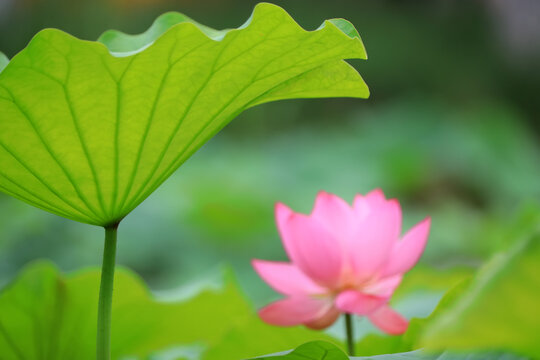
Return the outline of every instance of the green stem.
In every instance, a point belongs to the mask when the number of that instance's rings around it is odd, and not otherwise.
[[[117,237],[117,232],[118,224],[105,228],[105,241],[102,266],[100,291],[99,296],[98,316],[97,335],[97,360],[110,360],[111,354],[110,348],[111,336],[111,314],[115,265]]]
[[[345,318],[346,333],[347,341],[347,345],[348,355],[351,356],[355,356],[355,351],[354,332],[353,327],[352,318],[351,314],[347,313],[344,314]]]

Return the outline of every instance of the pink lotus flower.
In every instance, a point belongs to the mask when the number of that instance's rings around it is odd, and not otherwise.
[[[357,194],[352,207],[339,197],[325,192],[319,192],[311,216],[295,213],[281,203],[276,204],[276,220],[284,247],[292,263],[253,260],[253,267],[267,283],[286,298],[274,302],[260,310],[259,315],[263,321],[273,325],[284,326],[304,325],[316,329],[323,329],[334,323],[340,313],[349,313],[367,317],[376,327],[389,334],[400,334],[406,331],[408,324],[407,320],[388,306],[389,300],[402,279],[404,273],[411,269],[419,259],[425,247],[430,227],[430,217],[424,219],[401,237],[402,214],[399,202],[394,199],[387,200],[381,190],[377,189],[364,196]]]

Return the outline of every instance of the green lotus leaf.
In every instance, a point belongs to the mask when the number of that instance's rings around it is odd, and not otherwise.
[[[200,147],[242,111],[258,104],[290,98],[347,97],[364,98],[369,96],[368,88],[358,73],[344,59],[366,59],[364,47],[354,27],[344,19],[327,20],[315,31],[305,31],[279,6],[263,3],[256,6],[251,18],[238,29],[218,31],[201,25],[178,13],[169,13],[159,17],[147,32],[133,36],[114,31],[105,32],[99,42],[83,41],[59,30],[47,29],[39,32],[24,49],[11,60],[0,73],[0,190],[35,206],[64,217],[86,223],[104,226],[116,224],[145,199]]]
[[[300,344],[310,341],[328,342],[344,346],[341,341],[324,332],[312,330],[302,327],[293,327],[285,328],[272,326],[265,323],[254,313],[252,317],[238,326],[233,327],[217,342],[213,344],[199,358],[199,360],[230,360],[247,359],[258,356],[275,353],[286,349],[290,349]]]
[[[85,270],[64,276],[49,262],[37,262],[24,269],[15,280],[0,292],[0,358],[7,360],[90,360],[95,358],[97,300],[100,276],[99,270]],[[117,359],[133,356],[143,359],[159,349],[177,344],[210,343],[219,340],[232,326],[250,316],[252,312],[229,273],[225,283],[219,288],[209,288],[184,301],[158,301],[151,295],[141,279],[130,271],[122,268],[116,274],[117,295],[113,303],[114,315],[112,358]],[[200,322],[204,322],[206,326],[200,326]]]
[[[263,359],[302,360],[348,360],[349,358],[340,348],[330,343],[322,341],[314,341],[303,344],[289,353],[281,355],[276,355],[259,358],[258,359]]]
[[[443,360],[484,360],[488,359],[493,360],[527,360],[517,355],[509,353],[497,353],[493,352],[475,353],[458,353],[450,351],[439,353],[432,353],[419,350],[407,352],[386,354],[373,356],[349,357],[336,346],[330,343],[321,341],[313,341],[302,345],[290,352],[253,359],[250,360],[349,360]]]
[[[457,302],[440,314],[426,329],[421,341],[422,346],[436,350],[448,348],[459,350],[476,350],[480,349],[509,351],[532,358],[540,358],[540,346],[538,341],[540,312],[538,305],[540,294],[540,236],[536,235],[516,244],[509,252],[499,254],[480,271],[469,288]]]
[[[226,271],[205,281],[186,286],[165,299],[155,297],[137,275],[124,268],[119,268],[115,276],[115,297],[113,302],[112,359],[154,359],[152,355],[172,348],[195,346],[200,348],[200,358],[206,360],[236,360],[287,349],[308,341],[324,339],[332,341],[331,337],[320,332],[300,327],[284,329],[262,323],[240,289],[231,271]],[[52,263],[39,261],[25,267],[12,282],[0,290],[0,359],[5,360],[95,360],[97,302],[100,274],[99,269],[86,269],[63,275]],[[254,346],[245,346],[252,341]]]

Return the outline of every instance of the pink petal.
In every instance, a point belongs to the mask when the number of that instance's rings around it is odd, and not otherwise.
[[[329,288],[334,288],[338,286],[342,268],[342,255],[340,243],[328,231],[325,226],[315,219],[304,215],[295,213],[282,223],[280,229],[284,245],[291,260],[297,266],[309,277],[314,281],[319,284]]]
[[[332,325],[337,319],[340,315],[341,314],[339,310],[334,307],[331,307],[326,313],[319,318],[304,324],[307,327],[316,330],[321,330],[326,328]]]
[[[368,316],[371,322],[377,327],[384,332],[388,334],[395,335],[403,334],[407,330],[408,326],[408,320],[398,313],[394,311],[394,310],[387,306],[382,306],[374,312]]]
[[[275,216],[278,230],[285,250],[290,259],[293,259],[295,250],[292,241],[293,241],[289,234],[288,227],[288,223],[291,217],[295,214],[290,208],[285,205],[281,203],[277,203],[275,207]]]
[[[257,260],[253,260],[252,265],[261,278],[277,291],[286,295],[298,295],[323,294],[325,290],[316,284],[296,267],[292,264],[288,263]]]
[[[365,198],[368,203],[370,207],[374,208],[386,202],[386,198],[382,189],[378,188],[374,190],[373,190],[367,194],[366,194]]]
[[[325,226],[329,232],[335,235],[339,240],[344,241],[349,237],[354,223],[353,209],[342,199],[338,196],[322,191],[318,193],[311,216],[315,218]]]
[[[402,275],[395,275],[390,277],[384,278],[380,280],[373,284],[368,285],[363,287],[362,291],[367,294],[375,295],[377,296],[390,298],[395,290],[401,282],[403,277]]]
[[[359,194],[355,196],[353,203],[353,208],[355,213],[356,221],[359,222],[363,221],[368,215],[370,212],[370,206],[367,200],[364,196]]]
[[[327,299],[304,297],[289,297],[272,303],[260,310],[259,313],[260,318],[265,322],[272,325],[283,326],[293,326],[311,322],[326,315],[329,310],[332,306],[331,302]]]
[[[376,205],[370,205],[370,213],[359,223],[349,246],[351,250],[351,257],[353,272],[358,279],[366,279],[378,275],[383,269],[392,250],[394,243],[398,240],[401,229],[401,209],[399,204],[395,199],[387,201],[381,202]]]
[[[356,195],[353,204],[354,209],[359,211],[366,207],[369,209],[371,207],[376,207],[382,203],[387,202],[383,192],[380,188],[376,188],[378,189],[373,190],[364,196],[360,194]]]
[[[373,190],[364,196],[360,194],[356,195],[353,204],[353,208],[355,212],[357,217],[356,221],[360,221],[364,220],[367,215],[375,209],[386,203],[386,199],[382,190],[379,188],[374,190]]]
[[[288,220],[294,213],[290,208],[285,205],[281,203],[276,203],[275,208],[275,215],[278,228],[279,230],[283,226],[284,222]]]
[[[388,300],[388,298],[385,298],[363,293],[358,291],[352,290],[347,290],[340,293],[335,300],[335,305],[340,311],[347,313],[353,313],[359,315],[366,315],[371,313],[381,306],[385,304]]]
[[[370,206],[373,216],[377,213],[385,213],[388,218],[388,226],[390,226],[393,231],[392,236],[395,240],[399,239],[402,229],[402,210],[399,201],[395,199],[383,200],[376,198],[373,200],[368,199],[371,193],[366,196],[368,202],[370,202]]]
[[[384,272],[384,276],[389,276],[397,274],[402,274],[408,271],[416,264],[424,250],[426,245],[430,229],[431,221],[429,216],[408,231],[400,241],[395,244],[389,258]]]
[[[396,220],[397,224],[396,228],[397,236],[399,236],[401,232],[401,209],[398,202],[394,199],[387,200],[382,190],[380,189],[376,189],[363,196],[359,194],[355,197],[353,204],[353,208],[356,215],[356,221],[361,221],[365,219],[368,214],[379,209],[384,208],[384,206],[390,202],[396,202],[398,207],[398,212]]]

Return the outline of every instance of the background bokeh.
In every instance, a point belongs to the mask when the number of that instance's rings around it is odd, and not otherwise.
[[[281,102],[260,106],[244,113],[187,162],[181,169],[121,224],[118,262],[135,270],[157,292],[214,276],[225,264],[233,267],[242,288],[258,307],[277,296],[257,278],[250,266],[251,258],[285,259],[273,219],[274,202],[281,201],[298,211],[309,212],[319,189],[334,192],[351,202],[355,193],[364,193],[378,187],[401,201],[407,228],[429,214],[433,219],[432,234],[419,268],[434,272],[476,267],[538,220],[540,192],[540,103],[537,99],[540,81],[540,2],[533,0],[490,0],[478,1],[432,0],[414,1],[364,0],[302,1],[274,1],[286,9],[305,29],[316,29],[325,18],[344,17],[353,22],[362,36],[370,58],[367,62],[354,62],[373,92],[369,100],[329,99]],[[160,13],[172,10],[182,12],[202,23],[217,28],[238,27],[248,18],[256,2],[235,0],[0,0],[0,51],[11,57],[24,47],[35,33],[45,27],[57,27],[83,39],[95,39],[106,29],[114,28],[133,33],[143,32]],[[101,264],[103,230],[56,217],[0,193],[0,284],[4,284],[27,263],[38,258],[49,258],[65,271]],[[404,301],[401,306],[408,315],[427,315],[441,295],[435,291],[420,302]]]

